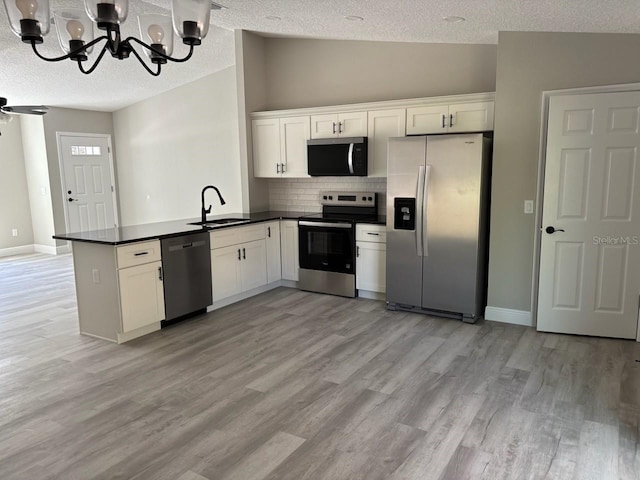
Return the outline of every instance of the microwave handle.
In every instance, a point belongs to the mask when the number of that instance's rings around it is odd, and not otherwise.
[[[350,174],[353,175],[354,173],[353,159],[353,155],[354,143],[351,143],[349,147],[348,156],[348,165]]]

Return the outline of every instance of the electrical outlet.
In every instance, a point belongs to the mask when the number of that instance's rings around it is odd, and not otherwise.
[[[98,269],[92,269],[92,273],[93,281],[95,284],[99,284],[100,282],[100,273]]]
[[[525,200],[524,203],[524,213],[527,214],[532,214],[534,210],[534,201],[532,200]]]
[[[12,236],[14,237],[18,237],[18,229],[14,229],[16,228],[12,229]]]

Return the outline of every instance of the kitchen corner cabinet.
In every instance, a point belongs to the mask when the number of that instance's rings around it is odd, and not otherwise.
[[[260,223],[254,225],[224,229],[210,232],[212,276],[212,294],[214,303],[227,298],[267,284],[267,264],[265,234],[265,224]]]
[[[282,269],[282,280],[298,281],[299,277],[299,256],[298,233],[298,222],[295,220],[283,220],[281,223],[281,247]]]
[[[73,251],[80,333],[120,343],[127,341],[160,329],[160,322],[165,318],[160,241],[155,240],[117,246],[80,242],[74,242]]]
[[[281,248],[280,221],[273,221],[265,224],[266,234],[266,250],[267,272],[267,283],[272,283],[278,281],[282,278],[281,265]]]
[[[388,139],[392,137],[404,137],[406,128],[406,109],[392,109],[373,111],[368,111],[368,177],[387,177],[387,147]]]
[[[271,178],[290,177],[307,177],[307,141],[310,137],[310,116],[305,116],[263,119],[256,119],[252,121],[254,172],[255,177]]]
[[[316,139],[346,137],[360,137],[367,136],[367,111],[357,112],[334,113],[315,115],[311,115],[311,138]]]
[[[489,131],[493,130],[494,106],[494,101],[488,101],[443,105],[432,105],[411,107],[407,108],[406,135],[425,134],[450,133],[473,132]]]
[[[358,224],[356,227],[356,289],[361,290],[382,293],[386,292],[386,227],[381,225]]]

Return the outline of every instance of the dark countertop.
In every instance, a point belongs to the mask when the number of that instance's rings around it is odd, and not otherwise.
[[[114,228],[66,234],[57,234],[53,236],[54,239],[113,245],[118,245],[156,239],[166,238],[179,235],[234,227],[275,220],[296,220],[310,213],[287,211],[266,211],[247,214],[238,213],[213,216],[208,216],[207,220],[214,220],[230,218],[240,218],[249,221],[239,224],[231,224],[203,227],[199,225],[189,225],[189,223],[199,221],[199,218],[187,219]],[[371,219],[361,223],[379,224],[386,225],[386,217],[378,215],[377,219]]]

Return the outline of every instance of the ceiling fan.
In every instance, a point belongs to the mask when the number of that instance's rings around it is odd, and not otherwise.
[[[7,99],[3,97],[0,97],[0,114],[16,114],[39,115],[43,115],[47,113],[48,107],[40,105],[41,106],[7,106]]]

